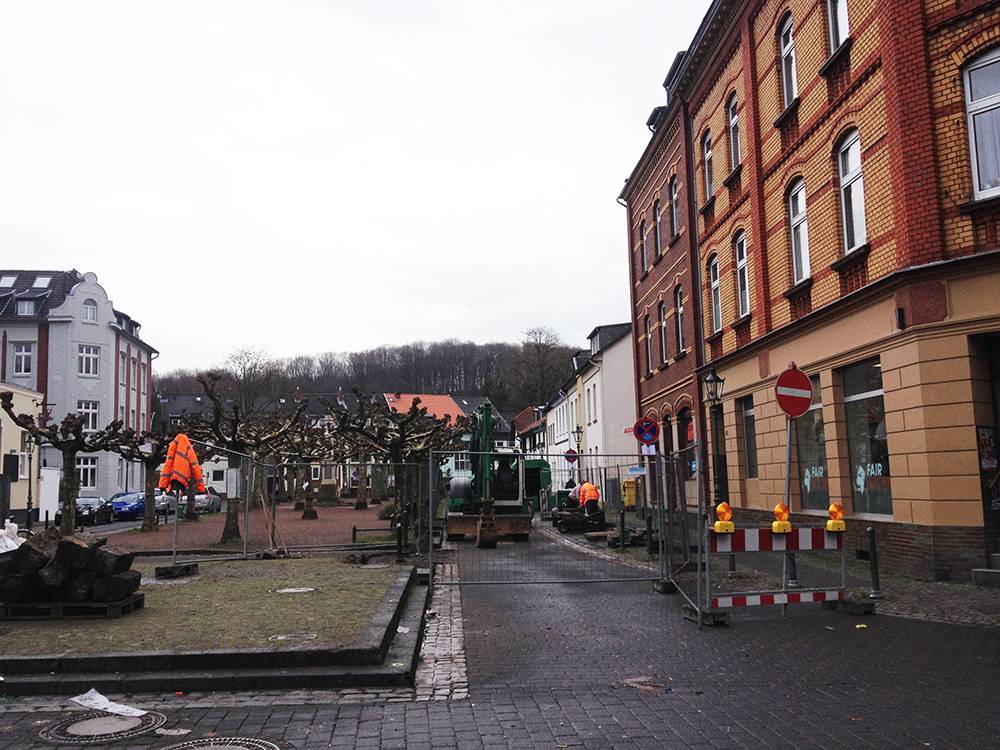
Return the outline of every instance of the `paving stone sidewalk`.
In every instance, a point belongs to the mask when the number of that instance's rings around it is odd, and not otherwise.
[[[652,593],[648,582],[438,587],[432,606],[442,623],[429,632],[416,689],[399,691],[307,691],[175,696],[127,696],[121,700],[165,713],[164,730],[186,732],[183,736],[149,734],[111,747],[161,750],[183,740],[239,736],[267,739],[283,750],[431,748],[536,750],[568,747],[602,750],[633,748],[1000,748],[996,698],[1000,691],[1000,640],[993,629],[878,616],[864,621],[809,605],[790,609],[787,617],[772,609],[741,610],[728,628],[699,630],[681,617],[677,598]],[[0,750],[39,750],[38,729],[66,717],[65,701],[22,700],[0,703]],[[582,554],[535,538],[530,544],[505,550],[520,555],[526,572],[561,555]]]

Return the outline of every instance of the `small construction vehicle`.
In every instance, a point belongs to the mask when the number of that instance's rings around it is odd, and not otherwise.
[[[473,414],[473,429],[470,444],[471,477],[456,477],[451,480],[446,519],[447,538],[453,541],[475,535],[478,548],[494,548],[499,537],[529,539],[536,502],[548,490],[552,479],[549,463],[540,459],[527,459],[513,448],[499,448],[494,445],[494,421],[492,405],[486,401]]]

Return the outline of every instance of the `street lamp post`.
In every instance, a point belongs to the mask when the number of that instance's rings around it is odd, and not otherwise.
[[[723,410],[722,405],[725,380],[716,373],[714,366],[704,380],[706,391],[706,396],[710,409],[713,455],[713,483],[716,504],[728,500],[728,485],[725,480],[727,472],[723,433]]]
[[[582,463],[583,463],[581,447],[582,438],[584,431],[583,427],[578,423],[573,431],[576,441],[576,449],[578,457],[577,460],[577,468],[579,483],[582,483]]]
[[[33,475],[32,466],[34,447],[34,439],[31,433],[27,433],[25,440],[28,466],[28,471],[27,475],[28,479],[26,511],[27,513],[26,524],[26,528],[29,532],[32,527],[33,499],[32,484],[33,486]]]

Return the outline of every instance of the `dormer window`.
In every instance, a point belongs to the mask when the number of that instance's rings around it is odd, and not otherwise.
[[[18,316],[32,316],[36,313],[35,300],[17,300],[17,307],[16,311]]]
[[[37,276],[32,284],[32,288],[48,288],[51,281],[52,276]]]
[[[97,303],[92,299],[87,299],[83,304],[82,311],[83,315],[82,316],[84,322],[95,323],[97,322]]]
[[[0,277],[0,288],[8,288],[13,287],[16,282],[17,277],[14,275],[5,275]]]

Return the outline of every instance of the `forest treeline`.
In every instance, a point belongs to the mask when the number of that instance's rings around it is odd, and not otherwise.
[[[526,406],[544,404],[573,373],[572,356],[575,349],[563,343],[553,331],[545,328],[534,328],[525,332],[523,340],[517,343],[476,343],[465,341],[418,342],[394,346],[382,346],[359,352],[327,352],[315,355],[301,355],[285,359],[273,359],[262,353],[271,370],[269,379],[274,389],[287,392],[299,387],[304,394],[332,394],[340,387],[347,391],[356,387],[367,393],[395,392],[487,395],[504,414],[514,412]],[[201,392],[196,379],[202,371],[177,370],[156,376],[157,391],[165,395]]]

